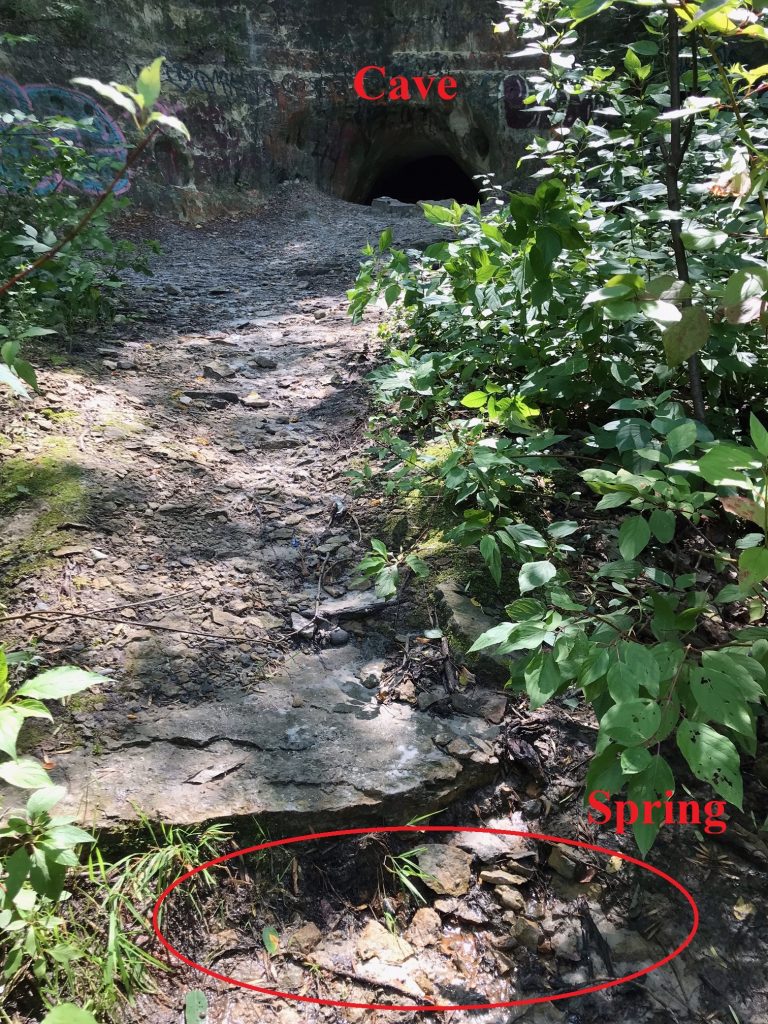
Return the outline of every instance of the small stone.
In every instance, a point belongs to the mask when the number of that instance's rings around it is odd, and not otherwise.
[[[558,958],[576,962],[581,960],[581,929],[574,924],[569,922],[562,925],[550,940],[553,952]]]
[[[523,816],[526,820],[536,819],[540,816],[542,809],[541,801],[537,799],[532,799],[523,802],[520,809]]]
[[[553,849],[548,859],[548,866],[558,874],[567,880],[572,881],[576,879],[579,872],[583,865],[578,856],[571,852],[572,848],[561,845],[556,845]]]
[[[417,910],[405,934],[408,940],[417,948],[423,948],[427,946],[436,944],[442,936],[442,924],[440,916],[431,908],[423,907]]]
[[[543,939],[543,932],[540,926],[536,923],[523,918],[518,918],[515,924],[514,931],[514,936],[520,944],[531,951],[535,952]]]
[[[256,392],[252,391],[241,400],[244,405],[250,408],[260,409],[268,407],[270,405],[270,401],[263,398]]]
[[[515,889],[509,886],[503,885],[496,887],[495,891],[498,898],[504,908],[521,914],[525,909],[525,901],[521,894]]]
[[[321,931],[314,923],[310,922],[298,929],[291,937],[289,941],[289,948],[293,947],[304,953],[310,952],[320,941],[322,937]]]
[[[413,955],[414,950],[410,943],[388,931],[383,925],[376,921],[369,921],[357,941],[356,951],[361,960],[369,960],[375,957],[389,964],[400,964]]]
[[[62,547],[55,550],[52,553],[54,557],[68,557],[76,555],[84,554],[88,552],[88,547],[81,545],[70,545],[68,546]]]
[[[269,356],[261,354],[256,354],[251,361],[254,365],[260,368],[271,369],[277,368],[278,364],[277,360]]]
[[[514,886],[523,884],[529,880],[526,877],[500,869],[487,869],[480,872],[479,879],[481,883],[489,884],[495,886]]]
[[[329,638],[331,645],[335,647],[340,647],[345,645],[350,639],[350,634],[345,630],[339,627],[337,627],[331,631]]]
[[[291,626],[294,631],[302,634],[311,635],[314,630],[314,626],[311,620],[295,612],[291,613]]]
[[[230,365],[220,362],[214,362],[203,363],[203,374],[206,378],[218,380],[228,379],[236,375],[236,370]]]
[[[116,361],[116,365],[118,369],[127,370],[132,370],[136,368],[135,362],[131,359],[126,357],[122,357]]]
[[[470,890],[472,855],[456,847],[444,845],[429,844],[418,855],[419,868],[427,877],[421,879],[426,886],[439,895],[459,896],[464,895]]]

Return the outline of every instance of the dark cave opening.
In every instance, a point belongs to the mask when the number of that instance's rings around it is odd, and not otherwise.
[[[420,200],[435,200],[454,199],[461,203],[477,203],[479,196],[478,188],[470,176],[466,174],[449,155],[431,155],[401,163],[382,173],[376,180],[365,201],[368,205],[376,197],[387,196],[405,203],[414,203]]]

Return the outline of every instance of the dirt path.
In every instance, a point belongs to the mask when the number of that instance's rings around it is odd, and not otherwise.
[[[372,367],[373,326],[350,326],[345,298],[362,246],[386,227],[386,215],[287,188],[258,219],[213,230],[167,229],[153,282],[134,282],[121,298],[132,320],[84,339],[69,366],[42,375],[46,398],[17,419],[19,493],[11,507],[9,569],[37,572],[18,582],[14,610],[47,610],[51,616],[15,622],[17,640],[25,645],[33,633],[45,657],[76,660],[109,676],[110,682],[75,704],[74,728],[44,753],[70,791],[70,804],[83,821],[114,824],[142,813],[179,823],[253,815],[284,829],[331,826],[433,809],[491,776],[496,725],[477,713],[446,724],[405,704],[382,705],[375,694],[393,643],[365,622],[384,605],[372,592],[348,591],[351,570],[367,546],[366,507],[351,500],[346,470],[360,448],[367,409],[362,377]],[[421,242],[431,231],[415,211],[402,234]],[[37,566],[24,547],[35,544],[53,565]]]

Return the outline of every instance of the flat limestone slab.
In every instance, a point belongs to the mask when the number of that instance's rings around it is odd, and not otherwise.
[[[277,675],[261,684],[261,693],[229,692],[223,700],[179,709],[143,712],[101,756],[75,751],[60,756],[54,777],[69,788],[65,809],[92,826],[116,826],[136,820],[140,813],[152,818],[182,824],[256,816],[261,823],[291,827],[330,827],[379,822],[403,824],[413,815],[442,806],[493,776],[498,765],[492,747],[499,727],[469,713],[441,719],[402,703],[385,705],[359,681],[369,674],[370,656],[362,649],[349,646],[316,654],[294,656]]]

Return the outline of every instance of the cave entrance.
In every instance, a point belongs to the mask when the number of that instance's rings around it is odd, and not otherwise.
[[[377,177],[364,202],[369,205],[375,197],[386,196],[407,203],[415,203],[421,200],[438,200],[453,199],[461,203],[475,204],[479,198],[478,188],[473,181],[449,155],[430,155],[402,162],[388,169]]]

